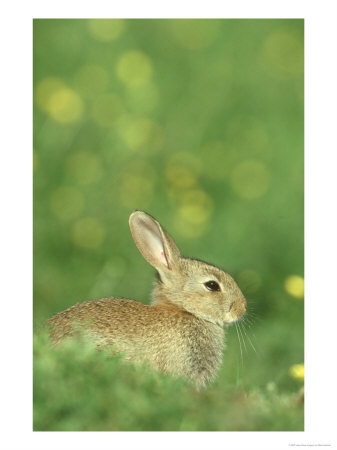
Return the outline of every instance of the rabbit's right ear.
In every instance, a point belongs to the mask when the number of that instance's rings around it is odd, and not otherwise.
[[[180,257],[180,253],[172,238],[166,233],[155,219],[149,215],[141,211],[135,211],[130,216],[129,223],[132,236],[139,250],[145,259],[155,268],[160,271],[171,270],[179,258]]]

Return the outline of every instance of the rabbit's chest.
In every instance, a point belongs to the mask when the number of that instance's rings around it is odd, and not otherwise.
[[[173,327],[171,336],[166,334],[166,338],[161,335],[153,349],[154,350],[148,357],[158,369],[164,372],[186,377],[195,380],[198,384],[203,385],[212,379],[222,360],[222,353],[224,345],[224,335],[222,329],[199,329],[195,330],[191,329],[175,329]]]

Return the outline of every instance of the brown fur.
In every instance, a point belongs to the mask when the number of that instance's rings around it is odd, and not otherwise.
[[[172,239],[153,218],[145,213],[138,211],[130,215],[130,228],[136,244],[143,255],[158,271],[159,278],[154,287],[152,305],[146,305],[132,300],[117,298],[107,298],[78,303],[50,318],[48,322],[53,342],[57,344],[65,337],[74,335],[78,331],[87,333],[100,347],[112,347],[114,352],[124,354],[127,359],[134,362],[147,362],[161,372],[184,377],[194,382],[197,387],[205,386],[213,379],[221,362],[224,345],[224,333],[223,326],[236,320],[244,314],[246,309],[246,301],[234,280],[226,273],[216,267],[200,261],[183,258]],[[209,280],[216,280],[221,287],[221,291],[210,291],[206,289],[204,283]]]

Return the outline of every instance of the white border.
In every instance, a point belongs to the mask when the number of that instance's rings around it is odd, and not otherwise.
[[[2,26],[1,31],[1,85],[5,91],[1,109],[2,119],[1,234],[2,274],[1,341],[2,345],[1,370],[1,408],[2,412],[0,446],[7,450],[112,449],[151,448],[171,449],[173,445],[183,448],[204,448],[215,444],[227,450],[246,449],[285,449],[291,444],[304,445],[331,444],[331,448],[336,448],[336,315],[336,229],[336,178],[337,68],[336,59],[337,49],[336,0],[307,1],[274,1],[196,2],[171,1],[168,5],[150,1],[96,2],[60,0],[55,3],[43,1],[13,2],[1,7]],[[305,18],[306,116],[306,271],[306,432],[184,433],[70,433],[32,433],[31,325],[32,321],[32,227],[31,144],[32,138],[31,91],[32,17],[66,18],[105,17],[155,18],[159,17],[288,18]]]

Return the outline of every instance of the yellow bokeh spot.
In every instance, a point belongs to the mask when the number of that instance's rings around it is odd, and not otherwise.
[[[74,187],[68,186],[61,186],[51,193],[50,206],[53,213],[56,217],[62,220],[67,220],[72,219],[76,217],[82,212],[84,205],[84,199],[83,195],[80,190]]]
[[[184,218],[182,218],[180,214],[176,214],[174,217],[174,224],[177,235],[178,234],[186,238],[194,239],[199,237],[203,235],[206,231],[207,227],[207,223],[192,224],[188,221],[184,220]]]
[[[78,182],[82,184],[91,184],[99,181],[102,177],[104,172],[102,162],[98,156],[92,152],[86,151],[79,151],[69,157],[66,163],[66,169],[69,175],[73,178]]]
[[[182,205],[181,205],[178,210],[179,216],[186,222],[192,224],[202,224],[206,222],[209,217],[210,213],[210,212],[209,208],[206,209],[200,205],[192,203],[187,203]]]
[[[89,99],[93,99],[104,92],[107,88],[109,80],[109,76],[106,70],[100,66],[96,65],[85,65],[77,72],[74,79],[74,83],[76,87],[82,96]]]
[[[124,31],[126,23],[124,19],[90,19],[88,22],[89,31],[93,38],[99,41],[104,42],[108,42],[113,41],[119,38]]]
[[[35,88],[34,95],[36,103],[42,110],[47,111],[50,98],[53,94],[61,89],[65,88],[65,85],[63,81],[57,78],[53,77],[48,77],[39,82]]]
[[[204,234],[208,226],[213,209],[213,200],[203,189],[198,186],[198,176],[201,171],[201,161],[191,153],[187,152],[178,152],[169,156],[166,162],[165,173],[168,194],[176,209],[174,221],[177,233],[188,238],[195,238]]]
[[[304,278],[298,275],[291,275],[286,278],[284,284],[286,292],[293,297],[299,299],[303,299],[304,295]]]
[[[220,21],[212,19],[175,19],[168,22],[172,33],[177,42],[183,47],[192,50],[204,49],[214,42],[219,32],[220,25]]]
[[[61,123],[71,123],[79,120],[83,113],[83,103],[79,95],[73,90],[69,88],[59,79],[51,77],[43,80],[37,85],[35,92],[35,98],[37,105],[55,120]]]
[[[154,170],[146,161],[140,160],[134,160],[125,170],[121,177],[120,184],[120,203],[127,208],[135,209],[136,208],[144,208],[148,206],[153,196],[156,177]]]
[[[240,272],[236,278],[237,282],[243,291],[244,289],[245,293],[253,293],[257,291],[260,287],[261,285],[261,278],[259,274],[259,273],[254,270],[250,269],[245,269]]]
[[[95,122],[101,126],[108,128],[113,126],[122,113],[124,108],[121,99],[117,95],[113,94],[105,94],[98,97],[94,102],[92,108],[92,117]]]
[[[59,90],[52,94],[49,100],[48,107],[48,111],[51,116],[57,121],[63,123],[69,123],[74,122],[80,119],[82,115],[83,109],[83,104],[81,99],[78,94],[74,91],[68,88],[64,88]]]
[[[196,189],[198,184],[198,176],[201,170],[201,161],[191,153],[185,152],[178,152],[169,156],[166,162],[165,172],[165,176],[167,183],[167,189],[169,197],[176,202],[181,203],[184,194],[189,190],[193,188]]]
[[[149,57],[144,53],[140,51],[135,50],[124,53],[117,62],[117,75],[120,80],[128,87],[132,88],[141,86],[149,82],[152,76],[153,68]]]
[[[178,233],[185,237],[192,238],[198,237],[204,234],[208,227],[213,210],[213,200],[206,192],[199,188],[182,191],[178,200],[179,204],[175,214],[175,226]]]
[[[159,97],[158,87],[151,82],[149,82],[140,86],[130,87],[126,93],[127,99],[127,103],[132,112],[142,114],[146,114],[152,112],[156,107],[158,103]]]
[[[159,150],[163,146],[164,140],[164,134],[162,128],[157,124],[147,118],[132,118],[126,117],[120,123],[120,135],[125,144],[132,150],[141,150],[145,153],[153,153]]]
[[[268,190],[270,183],[270,175],[268,170],[264,164],[255,160],[247,160],[238,165],[233,171],[231,175],[231,184],[233,189],[238,196],[248,199],[255,199],[264,195]]]
[[[166,162],[165,172],[165,176],[168,183],[168,193],[172,199],[180,199],[183,192],[197,185],[197,179],[201,169],[201,161],[191,153],[185,152],[177,152],[170,155]]]
[[[87,217],[78,220],[74,223],[72,231],[72,239],[76,245],[82,248],[88,249],[92,249],[96,248],[100,246],[104,240],[106,233],[105,227],[103,223],[94,217]]]
[[[265,65],[269,69],[273,70],[273,74],[284,76],[284,75],[297,76],[302,74],[304,70],[304,48],[303,43],[295,36],[286,31],[280,30],[272,33],[265,42],[263,47],[261,56],[263,65]]]
[[[201,189],[193,189],[186,192],[182,195],[181,202],[178,212],[182,219],[192,224],[197,224],[204,223],[208,221],[212,213],[213,209],[213,200],[206,192]]]
[[[303,381],[304,379],[304,364],[295,364],[290,367],[289,372],[290,376],[295,379],[299,381]]]
[[[41,81],[38,85],[35,92],[35,97],[37,105],[53,118],[55,120],[61,123],[71,123],[77,121],[81,118],[83,111],[83,103],[79,95],[73,90],[69,88],[60,80],[56,78],[48,78]]]

